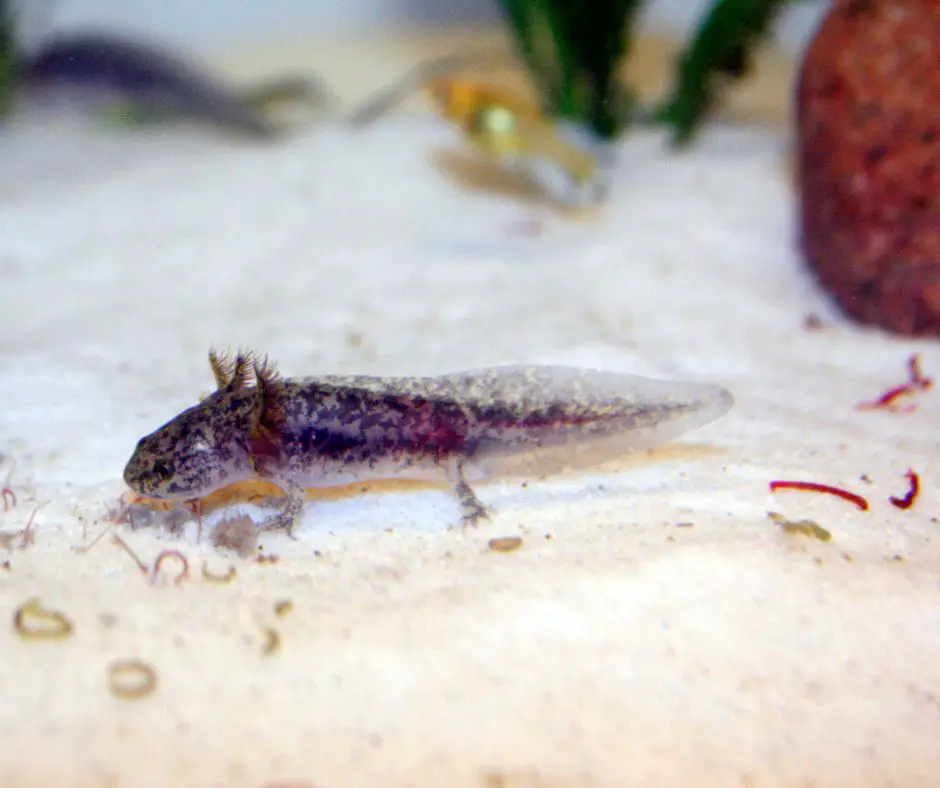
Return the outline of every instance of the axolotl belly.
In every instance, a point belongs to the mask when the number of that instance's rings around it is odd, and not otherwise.
[[[715,385],[654,380],[637,376],[559,366],[503,366],[427,378],[348,376],[282,378],[268,362],[248,353],[230,359],[209,353],[217,390],[139,442],[124,471],[125,482],[136,492],[149,498],[190,500],[202,498],[225,486],[253,478],[266,478],[288,492],[282,511],[259,526],[263,529],[291,529],[305,502],[304,489],[382,478],[449,479],[460,505],[464,524],[474,524],[487,513],[469,483],[514,468],[539,473],[589,465],[664,442],[724,415],[734,403],[729,391]]]

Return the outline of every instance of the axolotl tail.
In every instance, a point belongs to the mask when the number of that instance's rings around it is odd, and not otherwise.
[[[495,367],[448,377],[454,388],[463,392],[474,422],[470,430],[465,468],[469,478],[511,473],[544,474],[587,467],[623,457],[635,451],[656,447],[725,415],[733,405],[733,396],[724,388],[711,384],[657,380],[625,374],[556,366],[534,367]],[[474,395],[485,390],[486,397]]]

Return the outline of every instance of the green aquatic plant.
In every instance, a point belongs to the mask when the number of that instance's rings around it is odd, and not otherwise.
[[[722,82],[743,78],[750,71],[752,50],[769,35],[773,23],[779,14],[793,0],[716,0],[680,57],[673,92],[654,113],[654,118],[672,127],[674,145],[683,146],[690,142],[717,101],[717,92]]]
[[[721,81],[737,80],[748,74],[753,48],[768,35],[778,13],[793,0],[714,0],[678,60],[674,89],[658,106],[647,112],[636,107],[631,89],[618,78],[620,68],[628,56],[638,16],[645,0],[498,0],[514,37],[518,50],[540,93],[543,112],[549,117],[571,121],[590,129],[599,138],[607,141],[618,136],[630,122],[642,119],[669,125],[676,145],[689,144],[714,106]]]
[[[587,124],[601,139],[610,139],[619,133],[631,102],[627,93],[617,77],[617,69],[628,54],[631,37],[629,33],[637,11],[642,7],[643,0],[598,0],[588,3],[571,0],[500,0],[504,13],[514,33],[519,51],[541,94],[543,111],[547,116]]]
[[[0,117],[6,116],[11,110],[16,69],[16,41],[13,9],[11,0],[0,0]]]

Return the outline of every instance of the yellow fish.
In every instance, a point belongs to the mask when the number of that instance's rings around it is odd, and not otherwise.
[[[350,116],[351,125],[362,126],[374,121],[389,111],[408,93],[417,88],[428,94],[442,117],[457,126],[470,144],[502,167],[523,173],[556,201],[568,206],[598,203],[606,197],[609,168],[604,154],[610,153],[603,143],[584,128],[546,118],[537,104],[504,87],[475,80],[439,74],[442,68],[459,65],[458,58],[452,57],[421,66],[412,74],[378,94]]]
[[[567,138],[559,125],[545,118],[536,106],[503,88],[467,80],[439,77],[427,83],[426,88],[443,117],[459,126],[468,141],[487,156],[505,166],[523,171],[537,180],[542,187],[566,204],[600,200],[604,189],[598,157],[584,144],[578,144]]]

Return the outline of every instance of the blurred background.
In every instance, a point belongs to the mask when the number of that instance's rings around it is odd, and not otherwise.
[[[242,42],[261,37],[278,37],[317,32],[324,33],[431,25],[445,26],[495,23],[499,21],[498,3],[486,0],[162,0],[59,0],[55,4],[55,30],[93,25],[148,34],[180,43],[210,43]],[[707,4],[704,0],[655,0],[648,4],[644,21],[651,31],[686,35]],[[789,49],[799,49],[830,4],[825,0],[808,0],[796,4],[784,14],[777,27],[780,44]]]

